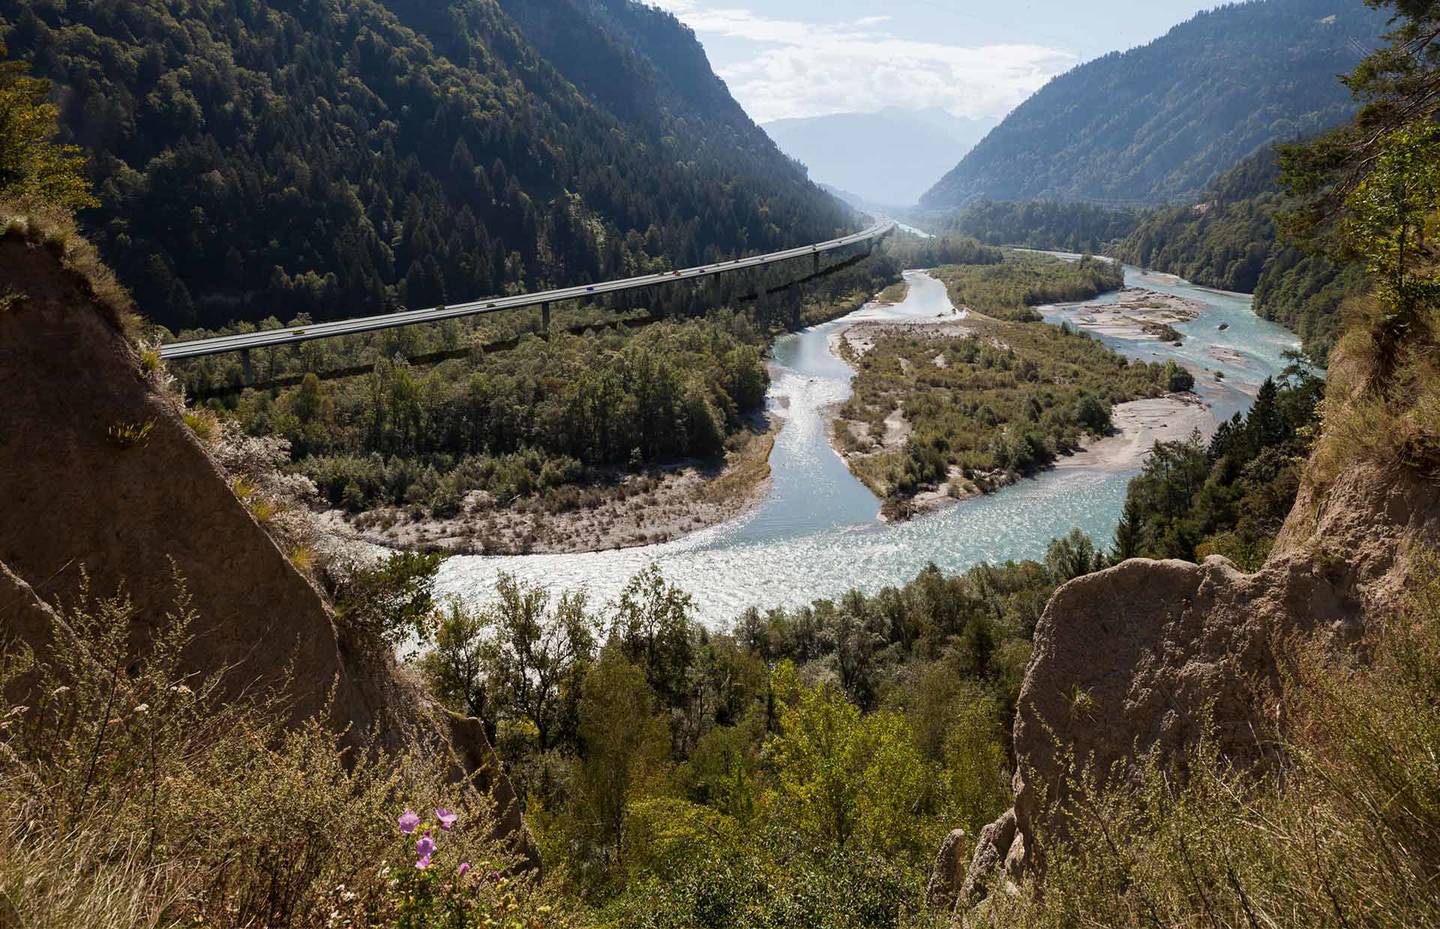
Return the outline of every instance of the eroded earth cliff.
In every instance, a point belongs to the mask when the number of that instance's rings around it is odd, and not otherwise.
[[[187,425],[177,399],[157,386],[157,377],[123,333],[123,310],[98,298],[89,276],[68,266],[69,244],[38,232],[12,229],[0,238],[0,479],[0,609],[4,634],[43,650],[61,613],[82,597],[128,597],[133,606],[136,642],[176,608],[177,590],[184,589],[195,615],[186,662],[207,675],[223,671],[228,692],[281,691],[296,720],[321,714],[358,743],[374,734],[386,748],[412,745],[451,756],[457,771],[495,795],[504,831],[532,861],[537,861],[509,785],[478,723],[452,718],[398,672],[393,658],[366,646],[338,623],[323,594],[295,565],[235,493],[230,479]]]
[[[1245,574],[1221,556],[1203,562],[1133,560],[1065,584],[1051,599],[1035,632],[1034,654],[1019,698],[1015,727],[1014,807],[981,833],[970,857],[941,855],[931,887],[953,889],[939,904],[966,908],[996,888],[1042,866],[1045,846],[1064,836],[1075,793],[1134,773],[1141,758],[1177,768],[1204,737],[1219,757],[1240,767],[1266,763],[1286,719],[1279,684],[1298,640],[1317,636],[1326,647],[1341,648],[1360,642],[1366,629],[1400,608],[1414,564],[1409,553],[1440,544],[1440,483],[1413,470],[1368,463],[1340,448],[1345,467],[1323,478],[1315,462],[1267,563],[1255,574]]]

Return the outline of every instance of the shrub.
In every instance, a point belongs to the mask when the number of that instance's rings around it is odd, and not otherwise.
[[[391,649],[405,642],[427,643],[433,634],[432,621],[435,610],[433,587],[442,556],[433,553],[397,552],[375,563],[353,563],[340,585],[336,597],[336,615],[351,628],[360,632],[374,643],[382,643]]]
[[[201,925],[218,927],[398,924],[407,903],[382,863],[394,853],[394,819],[401,800],[458,810],[463,827],[450,835],[454,854],[493,870],[508,870],[513,857],[489,838],[494,821],[490,799],[451,781],[446,760],[413,748],[395,752],[351,746],[315,720],[287,727],[288,708],[278,699],[251,694],[240,698],[222,691],[218,676],[192,673],[183,666],[193,619],[182,589],[174,612],[141,638],[128,602],[81,597],[53,626],[54,642],[38,655],[7,641],[0,668],[0,813],[6,823],[0,834],[0,917],[19,925],[69,929]],[[517,883],[483,891],[504,905],[515,927],[545,919],[534,891]]]

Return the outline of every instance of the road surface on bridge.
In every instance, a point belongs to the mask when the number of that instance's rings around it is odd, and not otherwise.
[[[382,330],[463,317],[587,298],[641,288],[698,279],[739,270],[752,269],[808,256],[816,256],[852,246],[882,240],[896,229],[894,222],[881,222],[863,231],[828,241],[752,257],[733,259],[690,268],[612,281],[507,297],[492,297],[460,304],[240,334],[169,343],[160,347],[161,358],[174,360],[228,353]]]

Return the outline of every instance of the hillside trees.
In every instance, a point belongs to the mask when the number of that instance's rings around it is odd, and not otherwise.
[[[0,201],[30,208],[52,209],[67,213],[96,204],[83,173],[84,157],[75,146],[56,144],[58,108],[48,101],[49,87],[48,82],[28,76],[23,62],[0,61]],[[0,41],[0,59],[5,57],[5,45]]]
[[[1115,556],[1120,559],[1132,557],[1202,559],[1210,554],[1222,554],[1249,570],[1259,569],[1293,504],[1300,485],[1301,470],[1313,443],[1325,383],[1302,368],[1292,368],[1280,383],[1269,379],[1263,384],[1249,413],[1222,424],[1207,445],[1198,440],[1159,443],[1129,487],[1115,542]]]
[[[84,215],[87,231],[151,318],[173,328],[307,314],[321,320],[454,301],[551,283],[578,283],[822,239],[850,224],[845,210],[817,189],[750,123],[705,64],[696,42],[668,15],[622,3],[596,4],[549,0],[502,6],[478,0],[425,4],[394,0],[292,5],[259,0],[204,0],[182,5],[164,0],[8,0],[0,4],[0,26],[12,55],[56,83],[64,138],[87,151],[102,204]],[[517,7],[544,9],[567,19],[575,38],[598,54],[551,61],[532,18]],[[602,84],[616,89],[607,96],[587,94]]]
[[[1286,218],[1294,233],[1340,260],[1365,266],[1374,285],[1372,296],[1352,301],[1347,331],[1338,348],[1348,363],[1333,380],[1326,409],[1327,435],[1319,450],[1322,480],[1355,456],[1429,474],[1440,460],[1440,423],[1434,398],[1440,384],[1435,358],[1440,341],[1440,255],[1434,240],[1439,194],[1440,135],[1435,128],[1440,109],[1440,9],[1433,2],[1374,0],[1373,5],[1396,13],[1389,45],[1364,60],[1346,80],[1363,105],[1354,122],[1308,144],[1288,148],[1284,161],[1285,179],[1301,202]]]
[[[1012,202],[984,200],[972,204],[940,220],[944,227],[962,235],[972,236],[986,244],[1069,251],[1092,254],[1109,253],[1109,244],[1129,234],[1139,220],[1138,212],[1131,209],[1117,209],[1090,203],[1047,200]]]
[[[1088,62],[1056,78],[1018,107],[921,200],[927,209],[957,208],[981,199],[1016,201],[1040,199],[1081,200],[1113,206],[1157,205],[1193,198],[1205,185],[1264,145],[1310,136],[1347,120],[1356,108],[1336,76],[1354,61],[1357,49],[1374,49],[1384,28],[1384,16],[1353,2],[1330,5],[1307,0],[1230,4],[1201,13],[1149,44]]]
[[[598,607],[571,593],[548,596],[536,587],[503,578],[490,606],[451,604],[439,618],[443,658],[422,659],[423,675],[446,704],[459,709],[481,692],[507,768],[527,804],[527,820],[547,854],[547,883],[583,899],[600,925],[687,927],[749,925],[788,929],[820,925],[896,929],[919,895],[935,843],[957,821],[981,826],[1008,802],[1005,724],[1012,715],[1034,625],[1050,593],[1079,562],[1093,557],[1093,545],[1079,535],[1053,546],[1048,562],[983,566],[953,577],[931,567],[909,584],[868,596],[857,591],[792,610],[746,611],[732,630],[702,628],[694,619],[694,602],[651,567],[635,577],[618,600]],[[506,681],[533,667],[514,648],[496,646],[507,626],[528,625],[534,641],[558,641],[575,624],[586,630],[610,629],[605,646],[572,663],[560,689],[571,725],[556,727],[542,750],[538,728],[508,703]],[[486,656],[472,676],[474,653]]]

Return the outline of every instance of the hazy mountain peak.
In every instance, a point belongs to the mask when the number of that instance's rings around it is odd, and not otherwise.
[[[997,123],[993,118],[971,119],[956,116],[941,107],[914,109],[890,106],[875,112],[856,112],[778,120],[762,126],[783,150],[807,166],[813,180],[849,192],[865,202],[884,205],[912,205],[931,183],[983,137]]]

